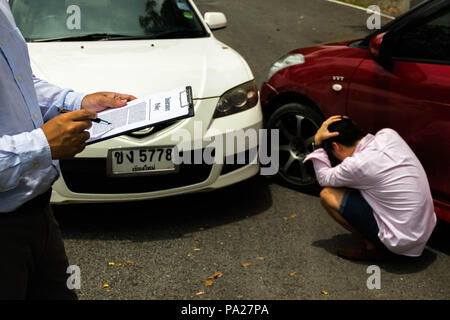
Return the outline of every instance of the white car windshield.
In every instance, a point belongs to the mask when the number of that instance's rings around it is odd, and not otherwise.
[[[188,1],[182,0],[9,0],[17,24],[27,41],[81,41],[136,39],[159,38],[180,38],[203,37],[208,35],[194,10]]]

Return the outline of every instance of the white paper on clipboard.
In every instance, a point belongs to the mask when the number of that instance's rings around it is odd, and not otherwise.
[[[126,133],[142,129],[162,122],[185,117],[193,116],[192,89],[188,86],[161,93],[154,94],[131,101],[124,107],[113,109],[108,109],[97,114],[98,118],[108,121],[110,124],[92,122],[92,127],[88,130],[90,137],[86,143],[89,144],[117,136]]]

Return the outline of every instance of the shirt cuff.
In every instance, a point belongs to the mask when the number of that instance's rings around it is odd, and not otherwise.
[[[320,149],[317,149],[305,157],[304,161],[302,162],[304,163],[309,160],[319,160],[321,161],[329,164],[330,163],[326,151],[322,148],[318,148]]]
[[[47,139],[42,129],[38,128],[29,133],[30,136],[27,144],[23,146],[24,148],[28,146],[27,150],[20,154],[21,161],[24,165],[23,169],[25,171],[42,168],[49,168],[52,164],[52,156],[50,147]]]
[[[82,101],[87,94],[70,91],[66,95],[64,99],[63,106],[64,109],[74,111],[80,110]]]

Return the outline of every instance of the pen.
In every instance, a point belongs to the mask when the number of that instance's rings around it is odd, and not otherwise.
[[[97,123],[101,123],[102,122],[110,125],[111,123],[108,121],[98,118],[90,120]],[[64,113],[71,112],[71,110],[69,110],[58,108],[58,112],[60,113]]]

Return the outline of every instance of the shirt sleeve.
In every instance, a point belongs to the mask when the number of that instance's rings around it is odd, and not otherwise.
[[[361,174],[359,160],[355,157],[348,157],[338,165],[334,167],[332,167],[328,157],[324,149],[320,148],[307,156],[304,161],[312,160],[318,182],[323,187],[346,187],[360,189],[365,189],[368,184],[367,177]]]
[[[10,136],[5,135],[0,137],[0,192],[14,189],[19,183],[22,177],[26,176],[28,171],[48,167],[52,165],[52,160],[50,147],[43,131],[39,128],[32,131]]]
[[[82,93],[77,93],[70,89],[63,89],[38,78],[33,75],[33,79],[34,85],[36,92],[39,105],[43,116],[44,122],[58,115],[58,108],[63,109],[75,111],[81,109],[81,103],[86,94]]]

